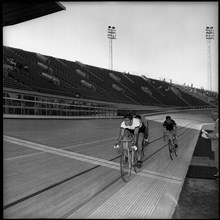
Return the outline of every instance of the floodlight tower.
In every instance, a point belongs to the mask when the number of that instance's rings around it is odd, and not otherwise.
[[[206,33],[207,45],[207,74],[208,72],[207,78],[208,76],[207,82],[208,88],[211,92],[212,90],[212,80],[211,65],[211,39],[214,39],[214,31],[213,27],[208,27],[207,25],[206,29]]]
[[[115,39],[116,39],[116,30],[114,26],[108,26],[108,33],[107,37],[109,38],[109,66],[111,70],[113,67],[113,60],[112,45],[112,40]]]

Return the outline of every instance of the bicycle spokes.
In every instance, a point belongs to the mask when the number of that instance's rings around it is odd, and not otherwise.
[[[127,150],[123,150],[121,157],[120,164],[121,175],[122,179],[126,182],[128,181],[131,174],[131,159],[128,154]]]
[[[176,157],[177,155],[176,149],[174,144],[170,139],[168,144],[169,150],[169,154],[171,159],[173,160],[175,154]]]

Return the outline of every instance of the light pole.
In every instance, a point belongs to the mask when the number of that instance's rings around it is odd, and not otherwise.
[[[107,37],[109,38],[109,66],[111,70],[113,67],[113,60],[112,45],[112,40],[115,39],[116,39],[116,30],[114,26],[108,26],[108,33]]]
[[[211,65],[211,39],[214,39],[214,31],[213,27],[208,27],[207,25],[206,29],[206,33],[207,45],[207,71],[208,73],[207,78],[208,76],[207,83],[208,87],[207,87],[211,92],[212,90],[212,80]]]

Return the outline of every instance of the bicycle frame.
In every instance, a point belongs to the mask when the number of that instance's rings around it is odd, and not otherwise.
[[[134,140],[122,140],[121,143],[122,141],[122,146],[123,150],[126,150],[130,160],[131,160],[132,164],[134,161],[134,150],[130,147],[133,145],[129,146],[129,142],[132,142]]]
[[[175,138],[173,134],[169,134],[167,135],[168,137],[168,145],[170,158],[173,160],[173,155],[174,153],[176,157],[177,156],[176,149],[174,143],[174,138]]]
[[[137,172],[137,156],[135,151],[129,146],[129,142],[131,142],[134,140],[122,140],[122,151],[120,163],[121,176],[125,183],[126,182],[129,180],[131,174],[131,170],[133,166],[135,172]],[[128,168],[125,168],[125,167],[128,163]],[[126,162],[126,158],[127,156],[127,160]]]

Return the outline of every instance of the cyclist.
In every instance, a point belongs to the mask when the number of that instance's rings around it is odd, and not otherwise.
[[[142,138],[143,140],[142,143],[141,143],[138,145],[142,144],[143,148],[144,147],[148,145],[149,128],[149,124],[145,117],[143,117],[140,115],[135,115],[134,117],[139,119],[140,121],[141,119],[142,124],[141,128],[139,130],[139,137],[138,142],[140,139],[140,142]],[[143,135],[143,138],[142,137]]]
[[[138,149],[138,167],[140,168],[142,164],[141,156],[142,152],[142,146],[143,138],[144,136],[139,134],[139,131],[142,126],[142,122],[140,119],[133,117],[133,115],[129,113],[124,115],[124,119],[122,123],[121,122],[120,130],[119,134],[118,141],[119,142],[114,145],[119,147],[122,139],[126,139],[128,140],[133,139],[134,145],[133,147],[135,151]],[[138,144],[141,143],[141,145]],[[142,137],[142,141],[141,139]]]
[[[176,122],[170,117],[172,116],[166,116],[166,119],[163,124],[163,129],[164,127],[163,134],[163,139],[165,142],[165,137],[169,136],[167,135],[169,134],[173,135],[175,139],[174,138],[174,143],[176,148],[178,147],[177,140],[177,127]]]

